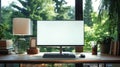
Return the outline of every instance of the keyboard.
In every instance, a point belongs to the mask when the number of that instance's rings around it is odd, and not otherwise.
[[[56,53],[45,53],[43,56],[43,58],[75,58],[76,57],[75,54],[69,53],[62,53],[64,54]]]

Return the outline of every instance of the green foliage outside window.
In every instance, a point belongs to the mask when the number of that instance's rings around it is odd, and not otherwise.
[[[12,9],[9,7],[2,7],[1,10],[1,17],[0,30],[0,38],[3,39],[9,39],[13,38],[12,34],[11,33],[12,30],[11,21]]]
[[[73,13],[74,11],[73,6],[72,8],[69,6],[63,6],[66,4],[65,0],[57,0],[59,1],[55,0],[18,0],[22,6],[22,7],[15,3],[11,3],[8,11],[11,11],[11,14],[8,15],[10,15],[9,20],[11,21],[7,23],[11,26],[11,27],[9,27],[11,31],[9,32],[12,32],[12,25],[11,22],[12,24],[12,19],[15,17],[21,17],[30,18],[33,22],[33,35],[35,38],[37,34],[36,30],[37,32],[37,26],[36,21],[39,20],[69,20],[73,19],[75,13]],[[54,49],[53,47],[53,49],[45,47],[43,47],[43,49],[42,48],[42,45],[41,48],[42,49],[41,51],[59,51],[59,49],[57,48]],[[26,45],[29,45],[29,43],[22,43],[20,44],[25,45],[20,47],[22,48],[22,47],[27,49],[29,47]],[[14,41],[17,37],[16,35],[14,38]],[[29,37],[25,37],[26,39]],[[66,49],[64,50],[68,50],[70,49]],[[1,16],[4,18],[6,17]],[[72,47],[70,50],[73,49]],[[5,20],[6,19],[2,20],[5,21]],[[29,42],[29,40],[26,41]],[[24,49],[22,50],[26,51]]]
[[[5,38],[11,38],[15,39],[17,37],[13,36],[12,35],[12,19],[15,17],[26,17],[32,19],[32,20],[34,23],[34,35],[32,35],[36,37],[36,20],[72,20],[70,19],[74,20],[75,12],[75,8],[70,6],[63,6],[66,4],[65,0],[18,0],[22,5],[24,7],[21,7],[18,5],[14,3],[13,3],[8,7],[1,8],[2,22],[2,23],[7,24],[7,25],[9,29],[4,32],[6,36]],[[108,20],[109,18],[108,12],[106,11],[102,11],[101,14],[102,18],[99,18],[98,14],[94,12],[92,12],[92,8],[92,7],[89,6],[88,8],[91,8],[90,11],[89,16],[89,21],[86,20],[85,25],[85,42],[84,51],[90,51],[91,49],[90,41],[98,41],[96,40],[100,39],[104,36],[109,36],[109,35],[114,37],[115,39],[117,36],[116,37],[117,33],[115,30],[117,30],[115,26],[117,25],[113,23],[109,23],[113,20],[110,21]],[[58,51],[59,49],[57,48],[51,49],[43,46],[43,48],[39,46],[37,47],[40,47],[41,51]],[[69,49],[68,47],[68,49],[64,49],[66,52],[67,50],[69,51],[74,51],[74,48],[70,48],[70,50]],[[84,18],[87,18],[86,15],[88,13],[84,14]],[[26,39],[29,37],[25,37]],[[28,48],[26,45],[26,49]],[[113,31],[114,33],[110,32]],[[29,41],[30,40],[26,41],[29,42]],[[26,44],[29,45],[29,43]],[[101,21],[99,20],[102,19]],[[89,23],[90,21],[90,25]]]

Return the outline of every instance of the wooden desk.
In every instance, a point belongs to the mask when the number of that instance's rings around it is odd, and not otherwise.
[[[30,62],[35,63],[120,63],[120,56],[114,56],[102,55],[98,54],[100,55],[93,55],[90,53],[83,53],[81,54],[85,54],[86,57],[84,58],[79,58],[79,54],[81,53],[76,53],[76,58],[53,58],[55,59],[51,58],[42,58],[43,53],[39,53],[41,54],[30,55],[24,54],[20,54],[8,55],[4,55],[0,56],[0,63],[32,63]]]
[[[85,54],[86,57],[84,58],[79,58],[80,53],[76,53],[76,58],[42,58],[42,55],[45,53],[39,53],[41,54],[30,55],[24,54],[20,54],[6,55],[0,56],[0,63],[5,63],[3,64],[10,63],[21,63],[19,64],[23,63],[25,64],[29,63],[27,64],[32,63],[38,64],[45,63],[105,63],[103,64],[110,63],[120,63],[120,56],[116,56],[104,55],[99,54],[97,55],[93,55],[90,53],[83,53],[81,54]]]

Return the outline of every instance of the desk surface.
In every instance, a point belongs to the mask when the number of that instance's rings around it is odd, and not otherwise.
[[[8,55],[4,55],[0,56],[0,63],[120,63],[120,56],[112,56],[108,55],[110,56],[106,55],[102,55],[98,54],[99,55],[93,55],[90,53],[83,53],[81,54],[85,54],[86,57],[84,58],[79,58],[80,53],[76,53],[76,58],[42,58],[43,53],[39,53],[41,54],[30,55],[24,54],[18,54]]]

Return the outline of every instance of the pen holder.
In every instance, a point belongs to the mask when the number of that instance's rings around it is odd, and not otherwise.
[[[97,55],[97,45],[93,45],[95,46],[92,46],[92,55]]]
[[[27,49],[27,54],[38,54],[39,52],[39,48],[31,48]]]

